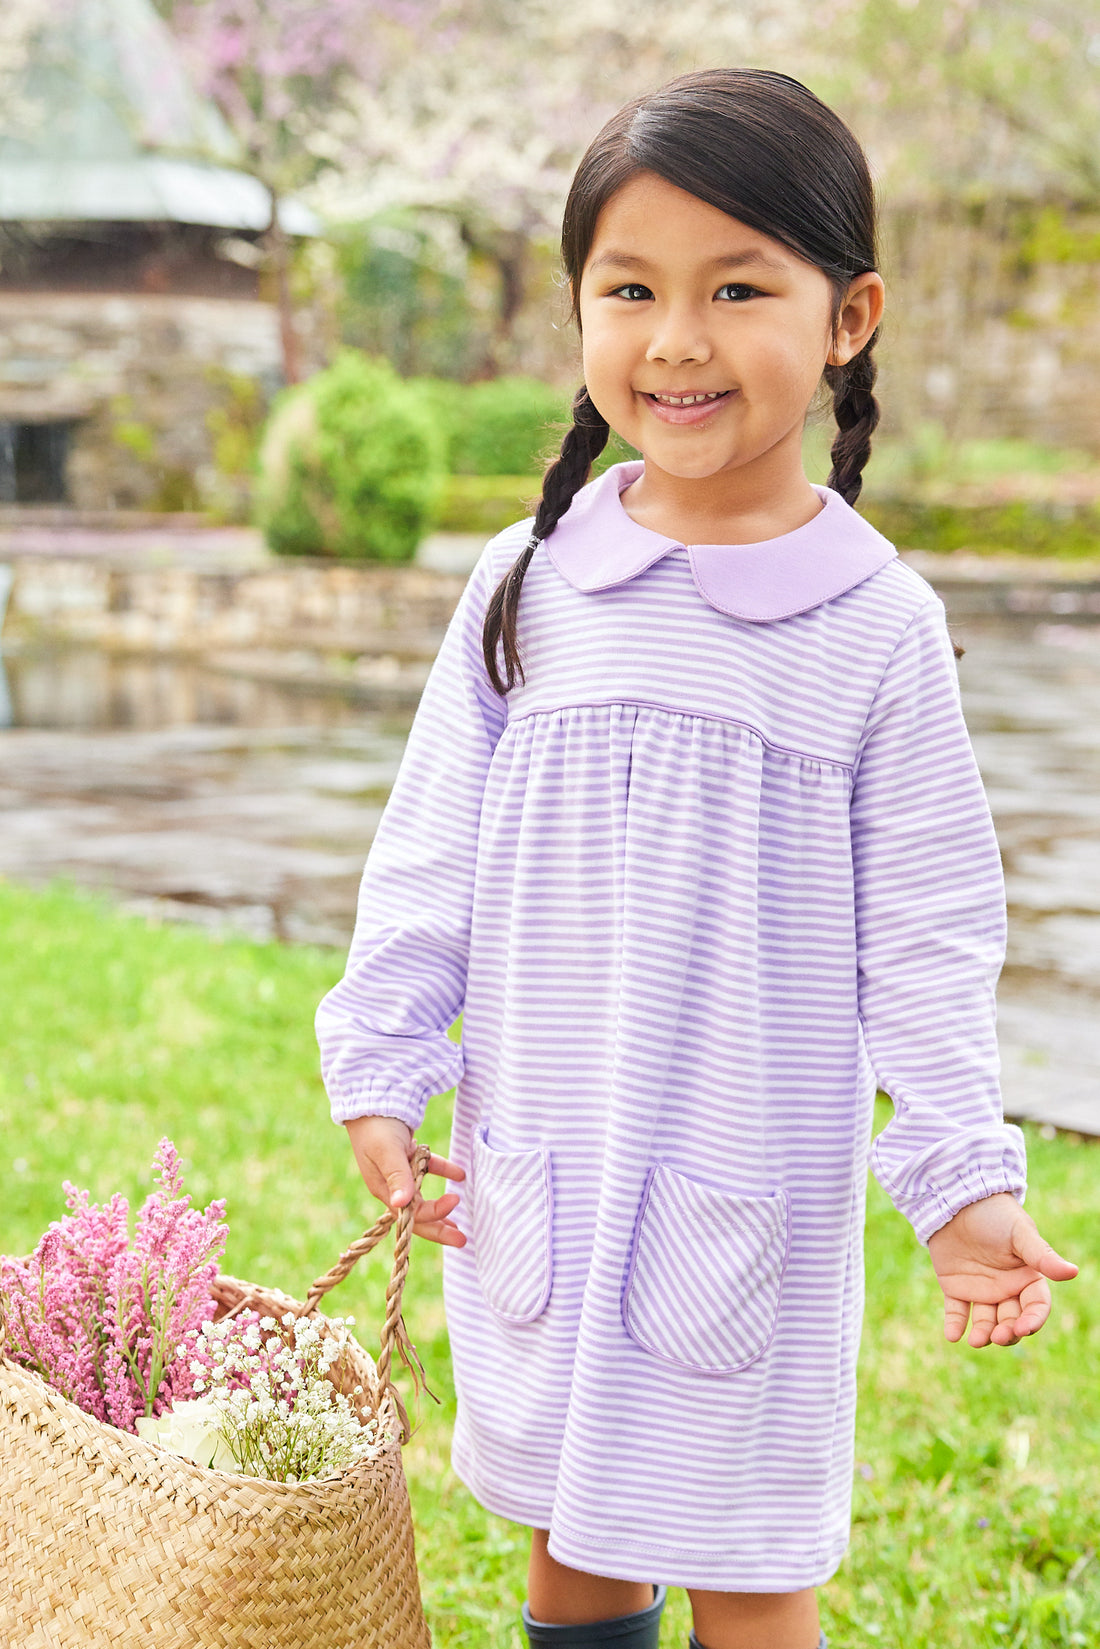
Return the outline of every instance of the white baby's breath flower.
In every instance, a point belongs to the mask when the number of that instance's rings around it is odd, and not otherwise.
[[[203,1352],[212,1366],[200,1365],[199,1379],[219,1405],[222,1425],[243,1471],[289,1482],[329,1475],[372,1453],[383,1439],[372,1416],[365,1419],[338,1388],[347,1355],[354,1342],[346,1319],[299,1318],[289,1311],[279,1319],[268,1317],[241,1322],[229,1319],[202,1329]],[[352,1398],[363,1398],[361,1383],[353,1389]],[[357,1357],[367,1356],[356,1346]]]

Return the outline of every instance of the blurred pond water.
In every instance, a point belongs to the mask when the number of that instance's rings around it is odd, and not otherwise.
[[[10,726],[0,734],[0,873],[37,882],[58,876],[114,892],[126,908],[161,917],[187,919],[264,938],[344,945],[350,932],[363,861],[402,753],[412,712],[371,710],[347,694],[230,676],[185,659],[121,658],[75,649],[6,659]]]
[[[344,945],[350,933],[361,866],[400,758],[411,714],[372,707],[337,690],[238,678],[184,659],[113,658],[87,650],[18,655],[6,661],[9,728],[0,732],[0,873],[36,882],[59,876],[112,891],[128,909],[267,937]],[[1000,997],[1006,1100],[1010,1112],[1100,1134],[1100,625],[982,620],[955,626],[967,650],[961,666],[964,701],[1001,839],[1009,890],[1011,941]]]

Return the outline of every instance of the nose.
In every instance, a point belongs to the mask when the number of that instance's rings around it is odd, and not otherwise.
[[[654,327],[646,355],[647,360],[672,365],[700,364],[709,360],[712,350],[706,327],[700,313],[692,306],[668,306],[654,317]]]

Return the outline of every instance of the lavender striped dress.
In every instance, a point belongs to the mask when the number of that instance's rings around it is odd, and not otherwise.
[[[487,597],[527,539],[523,523],[489,544],[451,621],[367,866],[347,974],[318,1010],[324,1070],[336,1119],[385,1113],[419,1126],[427,1097],[458,1083],[451,1154],[470,1171],[458,1217],[471,1241],[446,1253],[446,1304],[460,1401],[455,1469],[489,1510],[549,1530],[552,1555],[586,1572],[709,1589],[786,1591],[825,1581],[839,1563],[848,1536],[865,1181],[876,1076],[897,1112],[869,1155],[874,1172],[923,1241],[964,1205],[997,1191],[1024,1192],[1022,1136],[1000,1116],[993,992],[1003,946],[1003,897],[997,845],[964,726],[941,602],[881,536],[832,492],[811,524],[762,545],[684,547],[632,522],[618,498],[639,467],[623,464],[587,487],[529,566],[519,612],[527,682],[501,701],[486,680],[479,642]],[[461,1049],[445,1033],[464,1008]]]

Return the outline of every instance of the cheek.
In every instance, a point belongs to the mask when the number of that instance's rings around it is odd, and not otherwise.
[[[586,381],[590,386],[597,382],[607,390],[621,390],[628,386],[630,353],[623,338],[603,330],[597,325],[585,329],[582,335],[582,363]]]
[[[820,379],[827,355],[827,345],[818,338],[816,331],[801,332],[792,328],[784,334],[761,341],[757,353],[757,386],[766,394],[784,399],[795,398],[804,401],[815,389]]]

